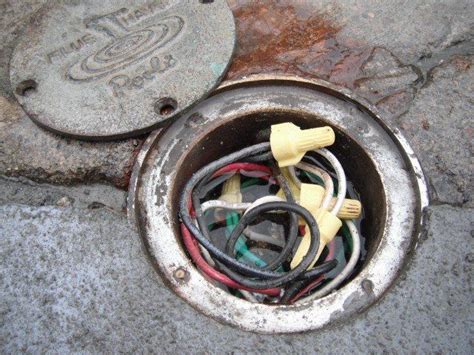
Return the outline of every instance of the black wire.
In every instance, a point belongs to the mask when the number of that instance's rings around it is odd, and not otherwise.
[[[286,273],[280,273],[279,276],[270,280],[255,280],[241,275],[230,268],[224,265],[223,271],[227,273],[231,278],[245,286],[257,289],[276,287],[285,285],[299,278],[306,270],[315,258],[319,247],[319,229],[316,221],[310,212],[298,204],[286,202],[269,202],[258,206],[248,211],[241,219],[233,231],[227,242],[226,249],[227,254],[233,255],[236,242],[245,228],[257,217],[261,214],[268,211],[282,211],[293,212],[301,216],[306,222],[310,230],[310,246],[308,251],[300,263],[292,270]]]
[[[222,167],[235,161],[249,157],[262,155],[262,152],[269,151],[269,143],[262,143],[244,149],[224,157],[207,165],[194,174],[185,185],[180,201],[180,216],[182,221],[199,242],[205,247],[216,260],[217,265],[233,279],[248,287],[258,289],[276,287],[289,284],[291,282],[298,283],[304,279],[313,278],[334,268],[337,262],[333,260],[316,267],[309,271],[305,271],[316,256],[319,245],[319,230],[316,222],[310,212],[296,204],[288,202],[284,203],[284,207],[278,206],[278,202],[263,204],[249,211],[246,215],[250,221],[265,211],[284,210],[301,215],[306,221],[310,229],[311,237],[310,249],[298,266],[287,274],[259,269],[235,260],[232,256],[225,254],[210,241],[206,223],[203,218],[203,214],[198,195],[193,193],[197,184],[205,184],[209,179],[212,173]],[[201,229],[196,227],[189,213],[188,203],[191,196],[193,201],[199,202],[195,205],[196,218]],[[249,276],[258,278],[261,280],[250,279]],[[284,188],[286,179],[280,187]],[[240,235],[241,231],[236,235]]]
[[[324,273],[330,272],[332,270],[337,266],[338,262],[336,259],[325,262],[319,266],[315,267],[306,273],[287,288],[285,292],[280,301],[282,303],[287,303],[301,290],[305,287],[317,277]]]
[[[195,212],[199,227],[195,225],[188,209],[188,203],[191,197],[192,192],[195,186],[202,180],[212,173],[220,168],[237,160],[269,151],[270,146],[269,142],[265,142],[248,147],[212,162],[208,164],[192,175],[184,187],[179,204],[180,210],[180,216],[181,220],[202,246],[208,250],[210,254],[218,260],[234,267],[237,271],[258,277],[269,278],[274,278],[280,276],[280,274],[272,271],[261,270],[246,264],[238,261],[226,254],[214,245],[203,233],[206,233],[207,229],[202,218],[203,213],[201,207],[196,205]],[[199,229],[202,228],[203,232]]]
[[[288,257],[291,252],[292,252],[297,240],[298,226],[298,221],[297,217],[294,213],[290,213],[290,220],[289,237],[287,242],[275,259],[267,263],[265,267],[259,268],[262,270],[275,270],[279,268]],[[200,197],[204,196],[202,190],[207,188],[214,180],[204,186],[204,183],[208,180],[205,178],[199,182],[192,192],[192,198],[194,209],[201,209]],[[289,201],[294,201],[290,188],[286,180],[278,170],[277,178],[286,196]],[[207,224],[204,220],[203,216],[196,216],[196,218],[203,234],[206,238],[212,241],[211,235],[209,234]]]
[[[263,154],[250,157],[246,158],[245,161],[246,162],[250,162],[255,163],[267,161],[273,159],[273,155],[271,151]]]
[[[203,247],[207,249],[214,258],[227,266],[231,266],[235,272],[262,279],[277,279],[282,277],[282,274],[274,271],[262,270],[238,261],[226,254],[214,245],[204,234],[208,234],[207,227],[202,218],[203,212],[198,204],[195,209],[199,227],[195,225],[188,209],[188,203],[194,188],[199,182],[208,180],[207,176],[220,168],[237,160],[250,156],[257,155],[263,152],[269,151],[270,146],[267,142],[248,147],[217,160],[205,166],[195,173],[192,176],[185,185],[183,191],[180,201],[180,216],[182,221]],[[312,242],[310,246],[311,252],[304,257],[296,272],[289,272],[293,275],[302,269],[306,269],[315,257],[319,243],[319,230],[313,216],[307,210],[303,208],[301,209],[307,218],[308,224],[313,231],[312,236],[316,243]],[[297,208],[301,206],[296,205]]]
[[[282,263],[286,260],[291,252],[292,252],[297,240],[298,226],[298,220],[295,214],[290,214],[290,231],[289,233],[290,237],[284,247],[275,259],[268,263],[268,265],[256,270],[274,270],[280,267]],[[207,224],[202,215],[197,212],[201,210],[200,197],[203,197],[203,190],[208,191],[207,187],[213,182],[206,183],[211,179],[212,173],[201,179],[201,180],[195,187],[191,195],[193,205],[196,211],[196,219],[203,235],[208,240],[213,241],[209,232]],[[291,191],[287,182],[278,169],[276,175],[279,182],[286,196],[289,201],[294,201]],[[255,275],[255,271],[250,274],[253,276],[266,277],[263,275]]]
[[[285,245],[275,259],[268,263],[268,265],[261,269],[268,270],[276,270],[285,262],[288,257],[292,252],[297,241],[298,233],[298,219],[295,213],[290,213],[289,216],[290,219],[289,224],[288,240],[287,238]],[[288,183],[285,177],[281,173],[280,169],[276,166],[272,159],[270,164],[273,174],[281,187],[288,202],[295,203],[295,201]],[[230,238],[233,234],[232,232]]]
[[[227,173],[215,178],[207,184],[205,185],[207,186],[202,186],[203,184],[200,185],[199,192],[199,198],[203,198],[212,190],[218,186],[222,184],[230,178],[236,173],[232,172],[231,173]]]
[[[305,286],[307,284],[309,279],[312,279],[330,271],[337,266],[337,260],[331,260],[324,263],[318,266],[314,267],[309,271],[303,273],[298,276],[295,280],[291,280],[287,282],[281,284],[277,286],[269,282],[269,280],[264,280],[266,287],[261,286],[256,280],[249,279],[231,270],[224,265],[218,262],[217,263],[222,270],[231,278],[235,281],[247,287],[257,289],[285,286],[291,282],[294,282],[289,286],[292,287],[293,283],[301,283]],[[303,287],[299,286],[296,291],[298,291]]]

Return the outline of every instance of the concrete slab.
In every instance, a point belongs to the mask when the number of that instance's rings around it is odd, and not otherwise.
[[[223,353],[243,352],[254,353],[368,353],[452,352],[469,354],[473,351],[472,332],[474,323],[472,289],[474,251],[472,242],[473,210],[442,206],[430,207],[428,214],[430,227],[413,254],[413,260],[399,281],[380,303],[350,322],[318,332],[297,335],[267,336],[248,333],[220,324],[196,312],[167,289],[146,257],[137,233],[128,226],[124,215],[114,213],[106,209],[86,210],[72,208],[32,207],[17,205],[5,205],[0,208],[2,223],[0,231],[0,348],[2,352],[94,352]]]
[[[411,107],[398,121],[418,156],[433,187],[434,199],[443,203],[462,205],[473,207],[472,188],[474,184],[474,155],[473,138],[474,127],[472,116],[474,109],[474,56],[456,56],[430,72],[428,80],[419,91]]]
[[[347,1],[310,1],[253,2],[246,0],[230,0],[236,21],[238,33],[237,54],[228,74],[228,78],[263,72],[281,72],[325,79],[352,89],[375,104],[384,111],[386,119],[396,122],[395,118],[408,110],[419,88],[427,79],[426,73],[441,61],[455,54],[470,54],[474,53],[472,25],[473,10],[469,0],[439,2],[418,0],[409,2]],[[124,187],[128,184],[130,162],[134,160],[135,148],[142,141],[124,141],[102,144],[70,141],[48,133],[32,124],[12,97],[8,74],[8,65],[11,54],[20,34],[33,13],[44,3],[40,0],[27,0],[22,2],[8,1],[1,4],[0,21],[0,139],[0,174],[26,177],[38,181],[58,183],[105,181]],[[431,97],[435,100],[442,100],[448,87],[441,87],[420,99],[419,105],[426,106],[425,98]],[[415,136],[423,127],[412,125],[410,135]],[[413,138],[414,147],[423,152],[423,145]],[[454,198],[458,202],[466,198],[458,196]]]
[[[426,238],[420,242],[404,274],[381,302],[350,322],[317,332],[288,336],[264,336],[246,333],[217,323],[197,313],[167,290],[146,258],[139,237],[119,211],[120,194],[99,186],[87,196],[81,188],[38,186],[25,182],[0,181],[3,196],[0,203],[0,230],[0,352],[61,352],[190,352],[307,353],[368,353],[446,352],[469,354],[473,352],[472,244],[473,212],[472,192],[472,70],[474,9],[469,0],[391,2],[363,1],[254,2],[247,0],[229,0],[237,19],[238,49],[229,77],[265,72],[281,72],[325,79],[348,87],[378,106],[392,123],[402,128],[419,156],[433,186],[435,206],[429,208]],[[127,186],[133,160],[140,148],[142,139],[97,144],[68,140],[44,131],[32,123],[12,97],[8,75],[8,65],[13,48],[31,14],[41,7],[43,0],[6,1],[0,2],[0,175],[18,176],[53,183],[110,182],[123,188]],[[94,202],[100,202],[112,208],[85,208]],[[18,206],[11,202],[48,207]],[[105,198],[95,198],[101,194],[110,194]],[[462,207],[450,207],[440,202]]]
[[[47,206],[70,207],[87,208],[92,209],[102,207],[109,208],[119,212],[124,212],[126,208],[126,204],[127,192],[109,185],[97,184],[80,184],[71,186],[67,186],[44,184],[40,184],[24,178],[14,178],[0,177],[0,204],[17,203],[32,206]]]

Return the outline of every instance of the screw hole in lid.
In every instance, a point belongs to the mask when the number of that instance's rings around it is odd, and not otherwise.
[[[17,85],[16,90],[17,95],[23,96],[27,96],[28,94],[33,92],[36,91],[38,85],[36,81],[31,79],[26,80],[22,81]]]
[[[156,113],[162,116],[168,116],[172,114],[177,108],[178,105],[175,99],[169,97],[165,97],[160,99],[156,101],[154,105],[154,109]]]

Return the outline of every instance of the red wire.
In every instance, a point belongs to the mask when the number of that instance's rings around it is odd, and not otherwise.
[[[212,279],[222,283],[230,288],[246,290],[252,292],[264,294],[272,296],[280,296],[280,289],[276,288],[264,289],[252,289],[244,286],[236,282],[224,274],[210,266],[202,256],[198,246],[198,243],[187,227],[183,224],[181,224],[181,230],[184,244],[194,262],[202,272]],[[216,171],[211,177],[214,178],[222,175],[228,172],[239,170],[254,171],[259,171],[267,174],[270,176],[262,176],[261,179],[269,179],[272,173],[270,168],[264,165],[251,163],[232,163]],[[190,211],[192,216],[194,213],[194,209],[190,200]]]
[[[226,275],[221,273],[215,269],[210,266],[202,256],[198,246],[198,244],[194,237],[185,225],[181,222],[181,230],[184,243],[195,264],[208,276],[214,280],[218,281],[231,288],[238,289],[246,290],[252,292],[264,294],[272,296],[280,296],[280,289],[276,288],[266,289],[254,289],[248,288],[238,283],[231,279]]]
[[[304,288],[297,293],[290,301],[290,304],[294,303],[304,295],[309,292],[323,281],[325,277],[325,275],[321,275],[318,277],[309,284]],[[329,251],[324,261],[328,261],[333,259],[335,254],[335,240],[333,239],[328,245]]]
[[[221,168],[215,172],[212,176],[214,178],[222,175],[228,172],[239,170],[254,171],[258,171],[266,173],[269,175],[273,174],[272,173],[270,168],[264,165],[252,163],[242,163],[236,162],[238,163],[233,163]],[[264,178],[266,177],[261,177]]]

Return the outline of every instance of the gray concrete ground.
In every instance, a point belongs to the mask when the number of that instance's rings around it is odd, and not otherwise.
[[[124,215],[107,209],[86,210],[77,208],[39,207],[10,204],[0,207],[2,221],[0,247],[2,266],[0,273],[0,342],[2,352],[94,352],[223,353],[307,353],[319,352],[328,353],[413,353],[472,353],[472,278],[474,255],[471,234],[474,214],[469,210],[443,205],[429,208],[429,228],[425,238],[421,241],[409,266],[400,280],[378,305],[349,322],[321,331],[295,335],[266,336],[247,333],[218,323],[198,313],[166,288],[144,255],[138,235],[128,226]]]
[[[0,0],[0,176],[0,283],[0,349],[1,353],[28,352],[100,352],[267,353],[346,352],[367,353],[472,353],[474,321],[472,289],[474,205],[472,198],[473,182],[473,108],[474,8],[469,0],[433,1],[319,1],[293,2],[302,20],[314,13],[322,14],[340,29],[332,40],[344,45],[339,63],[354,58],[349,44],[365,49],[355,52],[363,58],[349,87],[378,106],[392,124],[402,129],[418,155],[431,185],[432,205],[429,209],[425,237],[420,240],[404,273],[381,301],[366,312],[345,323],[321,331],[298,335],[266,336],[246,333],[215,322],[199,314],[169,292],[148,262],[137,234],[127,223],[124,207],[126,193],[111,186],[126,187],[131,165],[143,138],[105,143],[86,143],[62,138],[36,127],[23,112],[12,96],[8,78],[8,62],[16,40],[31,15],[43,2],[38,0]],[[319,47],[286,53],[275,59],[285,65],[298,62],[298,71],[342,83],[336,64],[325,73],[321,72],[321,63],[310,58]],[[247,27],[242,18],[238,24],[248,32],[271,33],[271,27],[249,18],[254,25]],[[232,8],[240,8],[250,1],[231,0]]]

